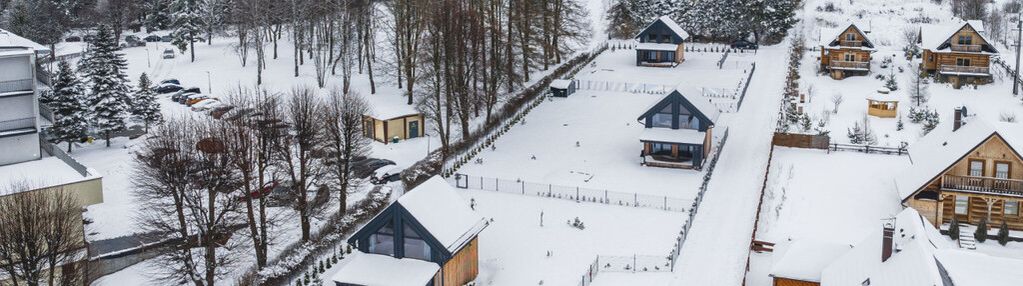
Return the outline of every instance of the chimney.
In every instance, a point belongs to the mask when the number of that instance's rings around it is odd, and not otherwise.
[[[893,244],[894,226],[890,223],[884,225],[883,232],[883,237],[881,253],[881,261],[884,262],[888,260],[892,256],[893,250]]]
[[[963,109],[959,108],[955,108],[954,113],[953,131],[957,131],[963,124],[963,118],[964,114],[963,113]]]

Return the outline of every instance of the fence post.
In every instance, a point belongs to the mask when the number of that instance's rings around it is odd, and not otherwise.
[[[552,184],[549,184],[548,192],[548,196],[549,198],[552,194]]]
[[[521,193],[524,194],[525,185],[525,181],[521,181],[521,187],[522,185]]]
[[[636,193],[634,193],[634,206],[638,206],[638,194]]]
[[[667,198],[668,197],[664,196],[664,209],[666,210],[668,209],[667,204]]]
[[[484,189],[485,191],[484,183],[484,179],[481,175],[480,180],[480,189]]]
[[[605,194],[604,201],[606,204],[609,204],[609,201],[608,192],[609,191],[605,190]]]
[[[495,191],[499,191],[499,179],[497,178],[495,178]]]
[[[575,198],[576,202],[579,202],[580,200],[580,193],[578,185],[576,188],[576,194]]]

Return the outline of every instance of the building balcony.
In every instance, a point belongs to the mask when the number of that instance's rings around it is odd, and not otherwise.
[[[982,46],[980,45],[966,45],[952,44],[950,49],[954,52],[981,52],[982,50]]]
[[[843,47],[861,47],[863,46],[863,42],[861,41],[853,41],[843,40],[839,42],[839,45]]]
[[[21,80],[0,81],[0,96],[7,93],[18,93],[29,92],[33,91],[34,85],[33,79],[25,79]]]
[[[829,68],[833,69],[850,70],[862,70],[864,71],[869,70],[869,62],[849,61],[833,61],[829,64]]]
[[[0,121],[0,133],[5,133],[9,131],[35,129],[36,125],[36,120],[33,116],[28,118],[23,118],[7,120]]]
[[[946,65],[942,65],[938,71],[943,74],[960,75],[990,76],[990,67],[970,66]]]
[[[985,194],[1012,196],[1023,197],[1023,180],[1003,179],[988,177],[959,176],[955,175],[943,175],[941,182],[941,186],[943,190]]]

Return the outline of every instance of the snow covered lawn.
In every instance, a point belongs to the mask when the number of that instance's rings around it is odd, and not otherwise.
[[[475,200],[477,212],[485,218],[492,218],[493,222],[479,235],[480,285],[508,286],[517,285],[557,285],[576,285],[598,255],[632,256],[639,255],[668,256],[686,217],[684,213],[647,209],[572,202],[561,200],[475,190],[459,190],[465,201]],[[586,226],[582,231],[566,223],[578,217]],[[541,211],[543,215],[543,227],[539,226]],[[611,276],[622,275],[613,272]],[[605,285],[623,285],[613,283]]]
[[[784,251],[793,240],[818,241],[839,244],[855,244],[880,225],[881,220],[892,217],[902,210],[891,176],[909,166],[909,157],[851,152],[828,152],[820,150],[775,147],[761,211],[757,240],[777,243],[775,253],[753,254],[748,282],[752,285],[772,285],[768,275],[773,263],[784,257]]]

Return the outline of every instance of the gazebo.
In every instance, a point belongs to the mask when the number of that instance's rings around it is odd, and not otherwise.
[[[897,116],[898,110],[898,105],[899,101],[890,96],[883,96],[883,94],[876,95],[867,97],[868,104],[867,113],[872,116],[883,118],[893,118]]]

